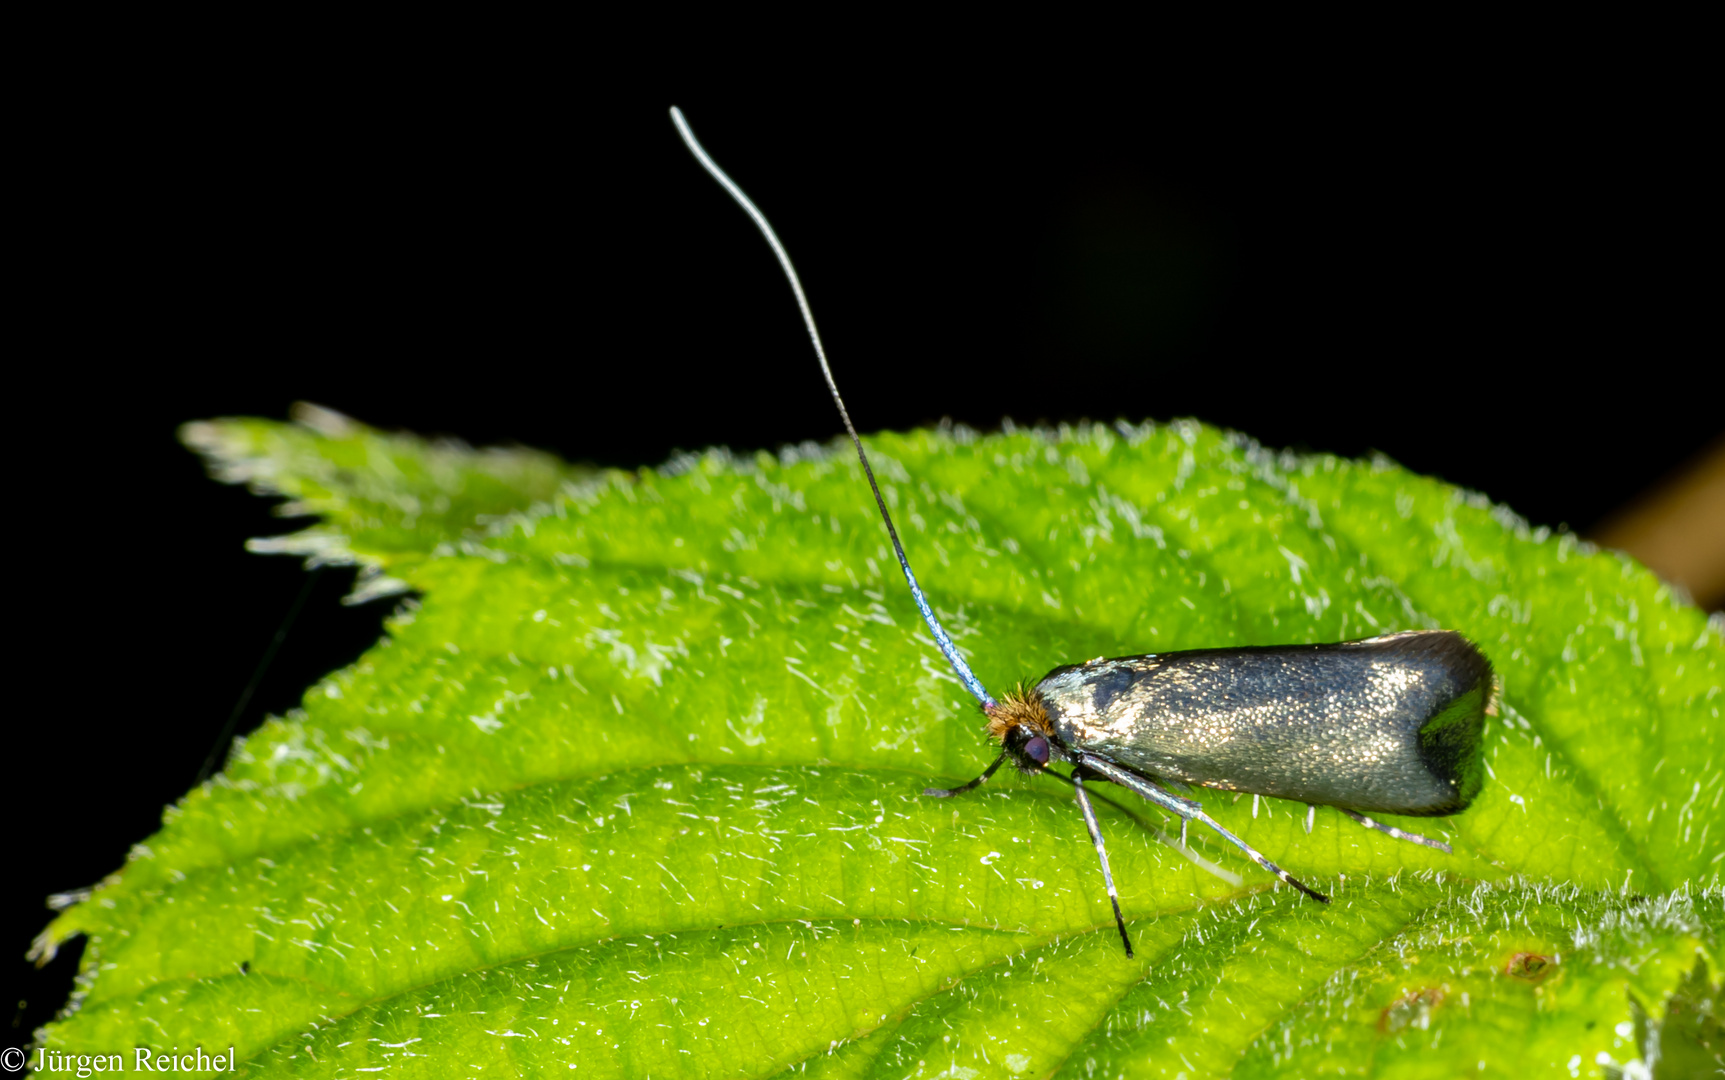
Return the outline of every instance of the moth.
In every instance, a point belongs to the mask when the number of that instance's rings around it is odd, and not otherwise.
[[[764,215],[700,145],[680,110],[671,108],[671,120],[693,156],[751,218],[772,249],[792,289],[826,381],[866,476],[914,601],[944,659],[979,704],[1001,752],[977,778],[952,789],[925,789],[927,797],[952,797],[977,788],[1008,761],[1026,774],[1051,776],[1072,786],[1091,838],[1127,957],[1133,953],[1087,782],[1109,780],[1180,818],[1182,848],[1191,820],[1207,825],[1280,880],[1319,903],[1330,899],[1290,875],[1205,813],[1200,803],[1175,791],[1198,787],[1306,802],[1308,833],[1317,806],[1332,806],[1367,828],[1448,853],[1449,845],[1373,820],[1369,812],[1438,817],[1465,811],[1482,786],[1484,718],[1494,713],[1495,680],[1488,659],[1462,634],[1445,630],[1411,631],[1340,643],[1221,648],[1104,658],[1062,666],[998,699],[984,687],[938,620],[918,583],[831,370],[809,303],[790,258]],[[1070,765],[1064,776],[1050,766]]]

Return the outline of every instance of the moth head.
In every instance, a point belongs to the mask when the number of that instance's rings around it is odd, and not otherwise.
[[[988,718],[987,731],[990,736],[999,739],[1020,770],[1029,773],[1039,772],[1060,755],[1044,701],[1036,688],[1020,685],[984,710]]]

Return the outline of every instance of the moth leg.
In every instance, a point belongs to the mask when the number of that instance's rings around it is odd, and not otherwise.
[[[1238,847],[1252,860],[1285,883],[1320,903],[1329,903],[1331,898],[1309,887],[1269,860],[1241,839],[1200,810],[1192,816],[1208,825],[1215,831]]]
[[[1108,760],[1087,752],[1079,752],[1076,756],[1078,765],[1130,789],[1152,803],[1184,818],[1201,813],[1203,808],[1199,802],[1172,794],[1157,784],[1135,773],[1128,771]]]
[[[1004,751],[976,778],[962,785],[950,789],[928,788],[923,791],[924,795],[930,797],[951,797],[975,789],[988,779],[1006,759],[1007,755]]]
[[[1099,825],[1083,783],[1087,771],[1081,767],[1073,770],[1071,781],[1088,830],[1099,859],[1107,891],[1116,919],[1118,930],[1128,958],[1132,958],[1134,954],[1124,922]]]
[[[1342,808],[1337,808],[1344,814],[1366,827],[1383,832],[1394,838],[1425,846],[1449,854],[1453,853],[1451,847],[1447,842],[1435,840],[1382,823],[1360,813]]]
[[[1082,767],[1130,789],[1157,805],[1202,822],[1231,842],[1255,862],[1287,884],[1319,902],[1328,903],[1329,897],[1310,888],[1276,865],[1206,814],[1196,802],[1174,796],[1148,780],[1096,755],[1082,753],[1077,756]]]
[[[1121,769],[1104,759],[1080,752],[1077,769],[1088,769],[1091,775],[1100,775],[1130,789],[1152,803],[1179,816],[1181,821],[1180,848],[1186,850],[1189,819],[1194,815],[1202,813],[1201,803],[1174,795],[1152,781]],[[1066,780],[1057,773],[1049,771],[1050,775]]]

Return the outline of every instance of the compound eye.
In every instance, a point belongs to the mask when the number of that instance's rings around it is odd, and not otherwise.
[[[1050,757],[1050,747],[1048,741],[1040,736],[1029,739],[1024,745],[1023,750],[1024,754],[1039,765],[1047,765]]]

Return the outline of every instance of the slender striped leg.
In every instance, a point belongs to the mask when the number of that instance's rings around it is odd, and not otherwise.
[[[1447,842],[1435,840],[1391,826],[1354,811],[1342,808],[1338,808],[1344,814],[1364,826],[1385,833],[1391,837],[1428,847],[1449,854],[1453,853],[1451,847]]]
[[[1173,794],[1159,785],[1108,760],[1087,752],[1080,752],[1075,757],[1078,765],[1130,789],[1155,805],[1183,817],[1189,817],[1202,812],[1202,805],[1196,801]]]
[[[1149,780],[1096,755],[1082,752],[1075,756],[1081,767],[1126,787],[1152,803],[1186,817],[1200,821],[1234,844],[1252,860],[1287,884],[1319,902],[1328,903],[1330,898],[1308,887],[1277,866],[1241,839],[1206,814],[1198,803],[1171,794]]]
[[[1118,930],[1128,958],[1133,957],[1134,953],[1124,922],[1104,843],[1096,816],[1083,783],[1086,773],[1083,768],[1074,769],[1071,781],[1088,830],[1099,859],[1106,888],[1116,919]]]
[[[957,787],[949,789],[928,788],[924,790],[923,795],[931,797],[951,797],[975,789],[988,779],[1006,759],[1007,755],[1004,751],[985,769],[981,775],[970,781]]]

